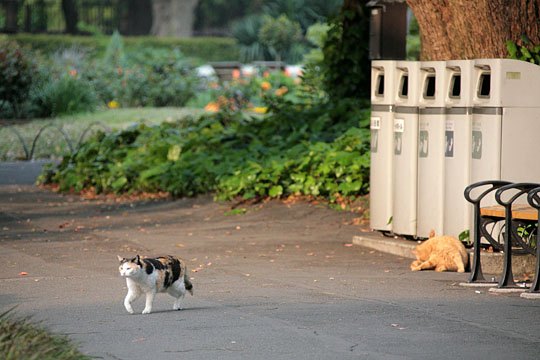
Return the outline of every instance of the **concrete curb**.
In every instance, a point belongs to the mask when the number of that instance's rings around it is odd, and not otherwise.
[[[380,233],[376,232],[368,232],[353,237],[353,244],[373,249],[379,251],[411,259],[416,259],[412,251],[418,244],[416,241],[408,240],[398,237],[390,237],[384,236]],[[497,253],[483,252],[481,256],[481,261],[483,273],[487,274],[498,275],[503,271],[503,253]],[[532,255],[514,255],[512,261],[512,266],[514,275],[521,275],[525,274],[532,276],[535,270],[536,258]],[[472,259],[472,253],[469,258]]]

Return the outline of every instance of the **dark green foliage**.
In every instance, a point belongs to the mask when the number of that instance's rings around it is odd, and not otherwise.
[[[368,189],[369,165],[369,134],[365,127],[367,113],[358,110],[358,103],[343,101],[336,104],[326,103],[314,106],[308,106],[289,101],[277,100],[271,107],[273,114],[263,118],[251,118],[239,112],[221,112],[194,120],[151,127],[140,125],[124,131],[108,134],[100,134],[89,141],[71,158],[66,157],[58,169],[48,175],[48,181],[59,183],[63,190],[93,187],[99,192],[167,191],[177,196],[191,196],[202,193],[214,192],[219,199],[266,197],[276,197],[291,194],[321,196],[334,199],[338,196],[350,197],[365,193]]]
[[[232,33],[239,43],[240,59],[245,62],[249,62],[257,60],[269,60],[272,58],[268,48],[259,40],[259,32],[263,22],[263,15],[251,15],[233,23],[231,27]]]
[[[259,39],[270,51],[274,60],[280,61],[284,60],[290,63],[298,62],[305,51],[305,47],[297,49],[303,39],[301,27],[298,22],[292,21],[284,15],[281,15],[276,18],[269,16],[265,16],[259,31]]]
[[[328,17],[335,16],[343,2],[342,0],[274,0],[266,2],[262,9],[264,13],[273,17],[277,17],[281,15],[285,15],[290,19],[299,23],[301,26],[304,32],[307,31],[308,27],[317,22],[325,22]]]
[[[15,117],[20,117],[20,108],[22,104],[27,98],[29,94],[33,80],[33,76],[36,71],[36,68],[27,52],[20,47],[17,43],[9,41],[0,41],[0,112],[6,107],[10,107]]]
[[[96,109],[97,101],[97,97],[92,86],[89,82],[79,79],[74,75],[65,74],[55,79],[49,79],[33,91],[32,97],[32,101],[34,108],[34,116],[41,117],[47,117],[84,112],[90,112]]]
[[[67,338],[61,336],[53,335],[31,323],[26,319],[9,319],[5,313],[0,316],[0,358],[6,360],[34,359],[45,360],[86,360],[91,358],[82,354],[71,344]]]
[[[323,48],[324,60],[321,67],[325,78],[324,82],[326,91],[332,99],[351,98],[361,98],[365,99],[369,98],[370,82],[370,64],[368,56],[369,32],[369,16],[364,4],[351,0],[348,7],[344,6],[339,15],[330,22],[331,27],[328,33],[326,42]]]
[[[527,36],[523,35],[520,40],[519,44],[510,40],[506,41],[506,46],[509,54],[509,58],[530,62],[535,64],[540,65],[540,44],[532,44]]]

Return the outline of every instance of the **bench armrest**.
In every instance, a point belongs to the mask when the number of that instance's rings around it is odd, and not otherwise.
[[[540,186],[529,191],[527,199],[529,204],[533,207],[540,210]]]
[[[492,191],[497,189],[503,186],[513,184],[507,181],[491,180],[487,181],[483,181],[474,183],[466,187],[464,191],[464,196],[466,200],[475,205],[479,205],[481,200]],[[472,197],[471,193],[474,189],[482,187],[486,187],[487,186],[489,187],[476,197]]]
[[[524,194],[525,194],[534,189],[540,186],[540,184],[534,183],[514,183],[516,184],[511,184],[503,186],[497,189],[495,196],[496,201],[501,205],[507,207],[511,207],[514,201]],[[511,194],[510,198],[503,198],[504,193]]]

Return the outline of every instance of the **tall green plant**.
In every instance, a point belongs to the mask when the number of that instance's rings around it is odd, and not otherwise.
[[[110,39],[106,49],[104,59],[104,63],[109,66],[124,66],[126,58],[124,50],[124,43],[122,37],[118,31],[114,31]]]
[[[370,66],[368,54],[369,34],[369,17],[365,4],[357,0],[347,0],[344,5],[339,15],[330,21],[331,28],[328,32],[326,43],[323,48],[324,60],[321,67],[324,73],[324,79],[325,89],[332,99],[351,98],[368,98],[370,86]]]
[[[271,56],[267,47],[260,41],[259,32],[263,22],[263,17],[260,15],[251,15],[233,23],[231,30],[233,35],[237,39],[240,49],[240,53],[241,61],[248,62],[259,60],[269,60]]]
[[[281,15],[276,18],[265,16],[258,34],[261,42],[269,48],[275,60],[280,61],[289,57],[291,57],[294,46],[298,44],[303,38],[300,25],[296,22],[292,21],[286,15]]]

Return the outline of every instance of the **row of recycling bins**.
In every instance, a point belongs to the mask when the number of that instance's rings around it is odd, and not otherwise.
[[[370,225],[375,230],[419,238],[427,238],[431,233],[457,236],[472,228],[472,209],[463,196],[464,188],[472,183],[483,180],[498,180],[540,182],[540,66],[521,61],[508,59],[479,59],[448,61],[373,61],[371,72],[371,138]]]

